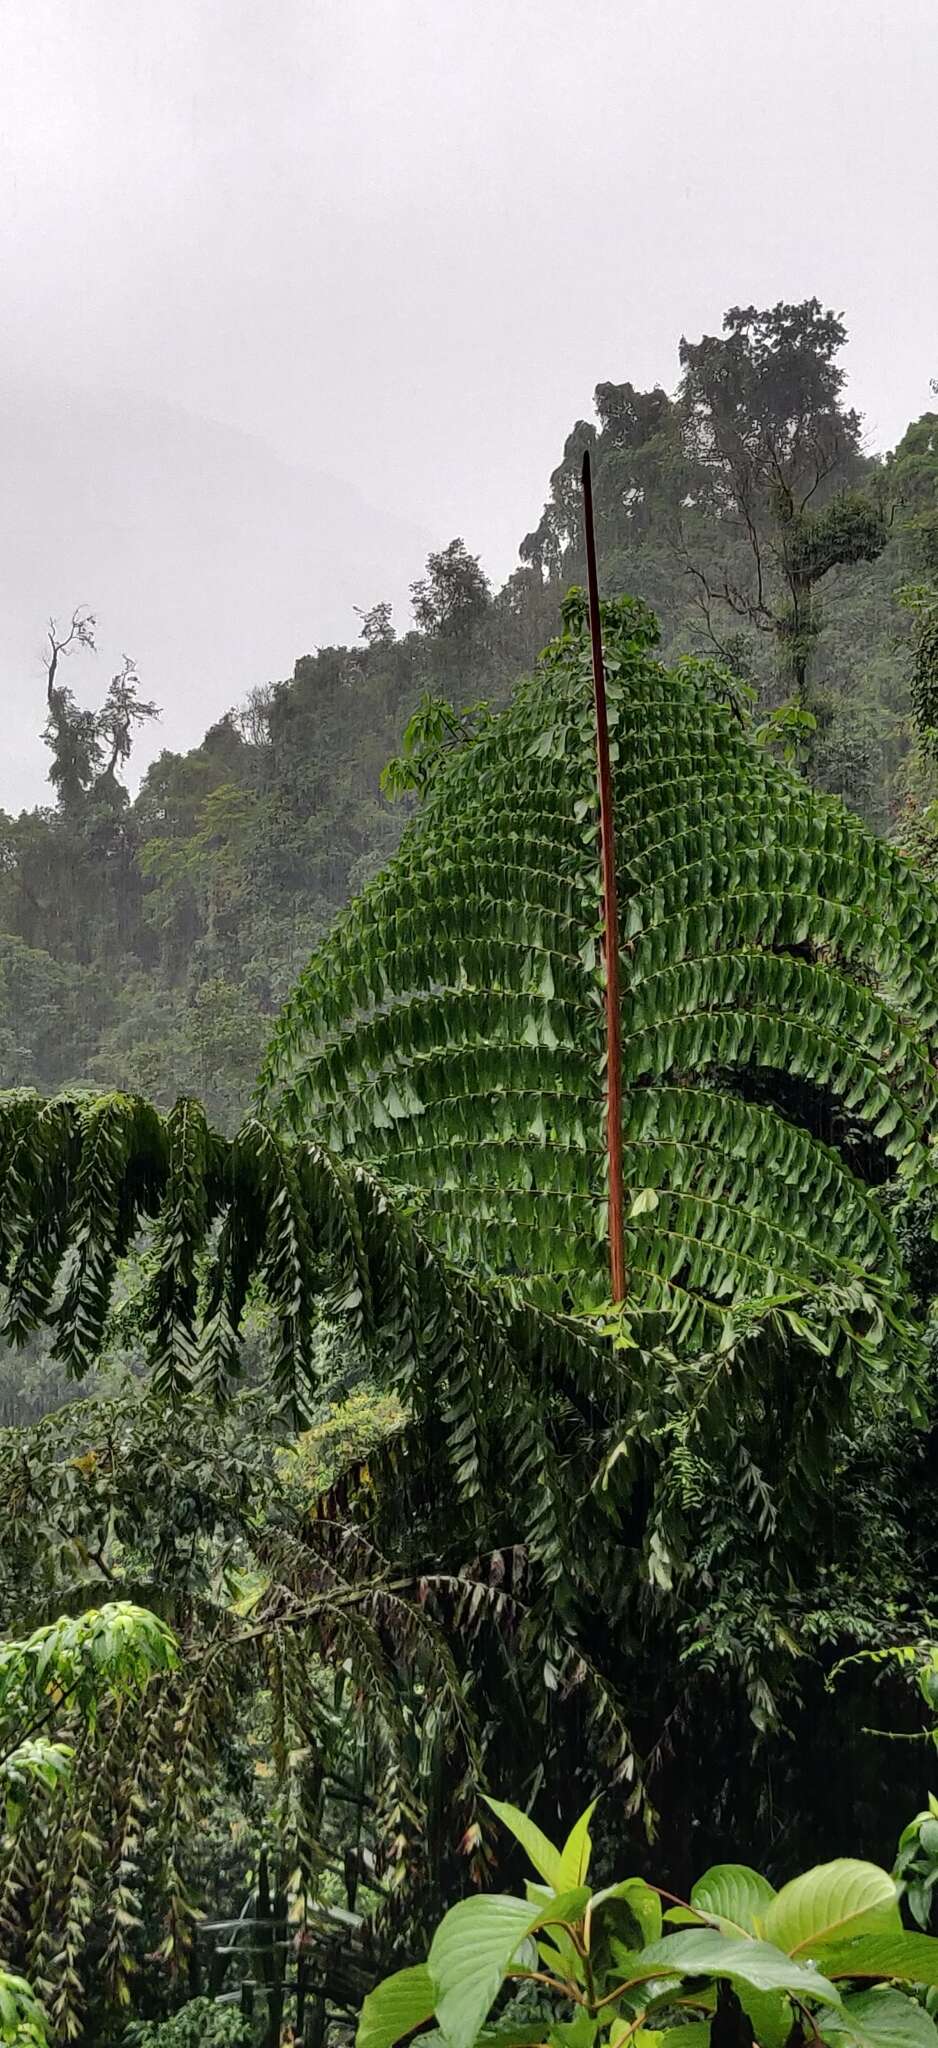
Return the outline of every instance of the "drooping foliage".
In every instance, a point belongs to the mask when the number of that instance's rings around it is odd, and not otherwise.
[[[303,1487],[285,1479],[282,1446],[265,1392],[245,1394],[219,1417],[192,1399],[183,1426],[133,1384],[113,1400],[81,1399],[32,1430],[4,1431],[0,1443],[0,1598],[6,1626],[27,1639],[0,1644],[0,1958],[13,1960],[41,1993],[57,2039],[97,2034],[109,2007],[161,2012],[208,1963],[212,1944],[198,1932],[199,1915],[248,1916],[231,1949],[212,1963],[219,1992],[251,1972],[260,1853],[298,1944],[281,1974],[295,1979],[297,1956],[342,2002],[349,1920],[332,1914],[331,1903],[385,1905],[386,1926],[373,1945],[376,1960],[399,1918],[401,1896],[431,1843],[442,1876],[447,1848],[436,1789],[445,1758],[450,1777],[446,1816],[473,1823],[481,1770],[476,1719],[464,1692],[462,1663],[472,1639],[503,1634],[506,1619],[494,1590],[479,1611],[477,1580],[437,1574],[418,1581],[334,1527],[305,1523]],[[102,1645],[121,1661],[122,1690],[102,1695]],[[35,1628],[35,1615],[62,1610],[67,1617]]]
[[[765,1750],[726,1683],[728,1641],[749,1663],[750,1707],[768,1727],[772,1650],[790,1718],[802,1682],[820,1645],[882,1641],[882,1619],[931,1571],[920,1529],[902,1553],[893,1497],[919,1456],[911,1429],[893,1444],[861,1408],[854,1426],[862,1454],[842,1434],[829,1441],[829,1465],[843,1475],[834,1503],[841,1567],[832,1556],[824,1491],[806,1517],[802,1446],[795,1513],[781,1514],[760,1475],[737,1458],[724,1424],[710,1432],[712,1474],[682,1423],[679,1381],[633,1385],[632,1429],[594,1503],[582,1497],[567,1522],[572,1570],[547,1599],[537,1560],[516,1548],[479,1555],[471,1540],[522,1518],[524,1487],[515,1500],[509,1441],[501,1500],[457,1501],[427,1423],[408,1431],[393,1414],[387,1447],[338,1479],[317,1509],[295,1460],[278,1457],[276,1421],[262,1390],[238,1398],[220,1417],[192,1398],[177,1415],[136,1387],[114,1400],[82,1400],[30,1430],[4,1432],[0,1448],[0,1601],[9,1626],[24,1635],[40,1616],[120,1596],[160,1609],[179,1636],[180,1662],[77,1743],[70,1702],[50,1700],[50,1730],[77,1748],[69,1780],[55,1792],[27,1784],[0,1851],[0,1951],[39,1982],[61,2038],[97,2026],[112,2003],[154,2013],[201,1981],[227,1990],[251,1969],[259,1844],[268,1847],[271,1894],[288,1900],[297,1945],[284,1968],[292,1983],[299,1954],[342,2012],[358,2005],[342,1921],[329,1912],[339,1880],[364,1912],[383,1902],[364,1957],[373,1977],[396,1932],[415,1943],[465,1880],[490,1877],[494,1839],[477,1796],[480,1784],[550,1791],[541,1818],[563,1815],[585,1786],[614,1782],[609,1811],[618,1848],[637,1764],[621,1703],[634,1707],[640,1747],[697,1746],[678,1814],[695,1853],[759,1841],[774,1873],[790,1864],[791,1777],[802,1809],[806,1773],[812,1789],[808,1842],[841,1840],[847,1812],[865,1817],[865,1844],[889,1855],[897,1818],[916,1799],[918,1761],[903,1750],[884,1799],[876,1744],[864,1770],[861,1728],[870,1720],[870,1688],[820,1718],[811,1687],[810,1744],[784,1739]],[[677,1498],[699,1494],[688,1583],[699,1589],[697,1608],[664,1593],[659,1541],[642,1625],[634,1500],[647,1487],[656,1440]],[[750,1435],[760,1378],[773,1395],[772,1429],[788,1427],[778,1400],[793,1353],[782,1349],[774,1372],[764,1330],[744,1374],[738,1349],[718,1360]],[[546,1417],[581,1489],[592,1449],[570,1401]],[[243,1905],[248,1919],[221,1977],[207,1979],[213,1941],[195,1926],[199,1908],[229,1925]],[[752,1744],[772,1758],[772,1827],[737,1798],[759,1782]],[[685,1423],[711,1368],[686,1373]],[[655,1864],[683,1882],[671,1832]],[[870,1787],[885,1810],[885,1831],[869,1833]],[[394,1550],[382,1555],[373,1538],[381,1521],[394,1528]],[[641,1828],[625,1825],[635,1858],[645,1869]],[[921,1484],[912,1489],[925,1528],[933,1523]],[[363,1815],[356,1828],[347,1798],[361,1786]],[[805,1530],[800,1555],[792,1549],[791,1524]]]

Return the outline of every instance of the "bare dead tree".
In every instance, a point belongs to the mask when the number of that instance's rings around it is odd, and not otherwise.
[[[47,630],[48,652],[44,657],[47,682],[47,704],[52,708],[56,676],[60,659],[80,647],[96,651],[96,616],[87,606],[79,606],[73,612],[67,633],[60,633],[55,617],[50,617]]]

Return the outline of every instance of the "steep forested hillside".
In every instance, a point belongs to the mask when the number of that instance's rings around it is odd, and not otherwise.
[[[264,443],[215,420],[126,390],[110,395],[13,374],[7,361],[0,391],[0,424],[5,486],[0,512],[0,658],[5,706],[15,713],[0,765],[0,806],[17,806],[41,798],[41,747],[26,742],[38,692],[35,656],[48,610],[92,598],[101,621],[99,668],[129,647],[158,695],[172,745],[192,747],[205,729],[254,684],[279,675],[312,633],[325,640],[348,632],[360,594],[386,579],[387,594],[401,599],[432,534],[380,512],[348,485],[297,459],[286,462]],[[159,749],[155,733],[141,752],[148,763]],[[79,684],[82,697],[97,687],[90,673]]]
[[[499,706],[551,633],[561,591],[582,577],[578,476],[582,448],[592,447],[603,587],[641,595],[659,614],[666,658],[704,652],[724,666],[730,691],[752,689],[777,735],[821,788],[836,792],[881,832],[920,818],[932,771],[907,759],[912,614],[895,593],[932,573],[938,498],[938,415],[925,413],[892,456],[870,455],[842,393],[843,325],[816,303],[729,313],[723,335],[681,345],[682,378],[676,396],[605,382],[596,387],[594,422],[576,422],[553,474],[541,519],[521,543],[519,569],[495,592],[462,539],[431,555],[412,591],[414,625],[400,635],[380,594],[363,615],[361,643],[301,656],[290,680],[255,690],[189,753],[162,752],[131,801],[123,778],[136,729],[151,708],[132,669],[114,681],[99,714],[80,708],[91,679],[79,632],[53,665],[47,696],[50,806],[0,820],[0,1084],[50,1087],[77,1081],[137,1088],[165,1104],[191,1087],[215,1118],[230,1127],[249,1093],[272,1017],[334,914],[395,848],[406,808],[381,794],[381,771],[422,699],[444,697],[462,712],[481,698]]]

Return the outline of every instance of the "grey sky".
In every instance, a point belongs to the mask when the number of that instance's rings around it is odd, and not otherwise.
[[[104,650],[97,671],[72,669],[78,692],[101,691],[124,644],[166,710],[158,745],[187,742],[251,682],[288,671],[296,652],[356,630],[351,603],[403,597],[427,547],[461,532],[497,580],[512,567],[518,540],[536,518],[565,435],[602,377],[674,385],[678,335],[716,329],[726,304],[818,294],[848,317],[852,400],[865,412],[871,446],[888,446],[930,401],[928,377],[938,374],[938,282],[934,224],[938,177],[938,0],[340,0],[0,0],[0,366],[6,393],[0,421],[19,416],[16,460],[0,465],[0,659],[11,753],[0,796],[9,806],[41,795],[42,752],[32,739],[42,615],[82,598],[99,606]],[[206,620],[194,558],[230,488],[238,547],[216,532]],[[375,511],[330,507],[327,476],[341,477]],[[175,505],[195,507],[207,470],[216,480],[179,548]],[[71,445],[65,480],[57,482],[58,434]],[[261,516],[257,584],[245,573]],[[307,518],[296,563],[282,543]]]

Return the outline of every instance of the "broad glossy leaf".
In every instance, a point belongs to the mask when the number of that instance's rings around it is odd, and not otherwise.
[[[389,2048],[432,2017],[435,2004],[435,1991],[428,1966],[422,1964],[400,1970],[382,1981],[366,1997],[362,2006],[356,2037],[356,2048]]]
[[[630,1878],[593,1895],[591,1913],[591,1947],[594,1951],[600,1943],[615,1937],[626,1948],[634,1946],[634,1936],[626,1937],[622,1929],[631,1920],[636,1924],[643,1944],[658,1941],[662,1932],[662,1909],[659,1895],[641,1878]]]
[[[759,2048],[788,2048],[793,2022],[793,2009],[788,1995],[778,1992],[762,1992],[738,1983],[736,1990],[741,2005],[752,2025]]]
[[[855,1993],[845,1997],[842,2011],[825,2018],[821,2026],[821,2039],[835,2048],[883,2048],[938,2048],[938,2027],[921,2006],[900,1992],[887,1989]]]
[[[894,1880],[877,1866],[844,1857],[817,1867],[787,1883],[760,1917],[763,1936],[790,1955],[813,1954],[818,1945],[863,1934],[891,1933],[902,1928]]]
[[[740,1864],[722,1864],[710,1868],[695,1884],[691,1893],[691,1905],[706,1918],[714,1919],[728,1930],[733,1928],[750,1935],[762,1932],[757,1923],[760,1917],[764,1916],[776,1895],[774,1887],[755,1870]]]
[[[832,1979],[849,1978],[891,1978],[902,1982],[938,1986],[938,1938],[919,1933],[912,1933],[900,1928],[897,1932],[866,1935],[850,1941],[819,1945],[816,1954],[819,1964]]]
[[[530,1902],[501,1894],[483,1894],[460,1902],[445,1915],[431,1942],[428,1966],[435,1992],[435,2009],[438,2022],[452,2048],[471,2048],[496,1997],[505,1974],[523,1941],[552,1919],[576,1919],[581,1915],[590,1894],[582,1887],[532,1911]]]
[[[544,1882],[556,1892],[563,1889],[561,1852],[552,1845],[536,1824],[525,1813],[509,1802],[504,1802],[483,1794],[489,1807],[510,1831],[525,1851],[532,1865]]]
[[[667,1936],[638,1953],[634,1959],[644,1976],[653,1972],[726,1979],[735,1985],[748,1985],[758,1991],[787,1992],[839,2006],[840,1992],[819,1972],[793,1959],[768,1942],[723,1936],[712,1928],[689,1929]]]

